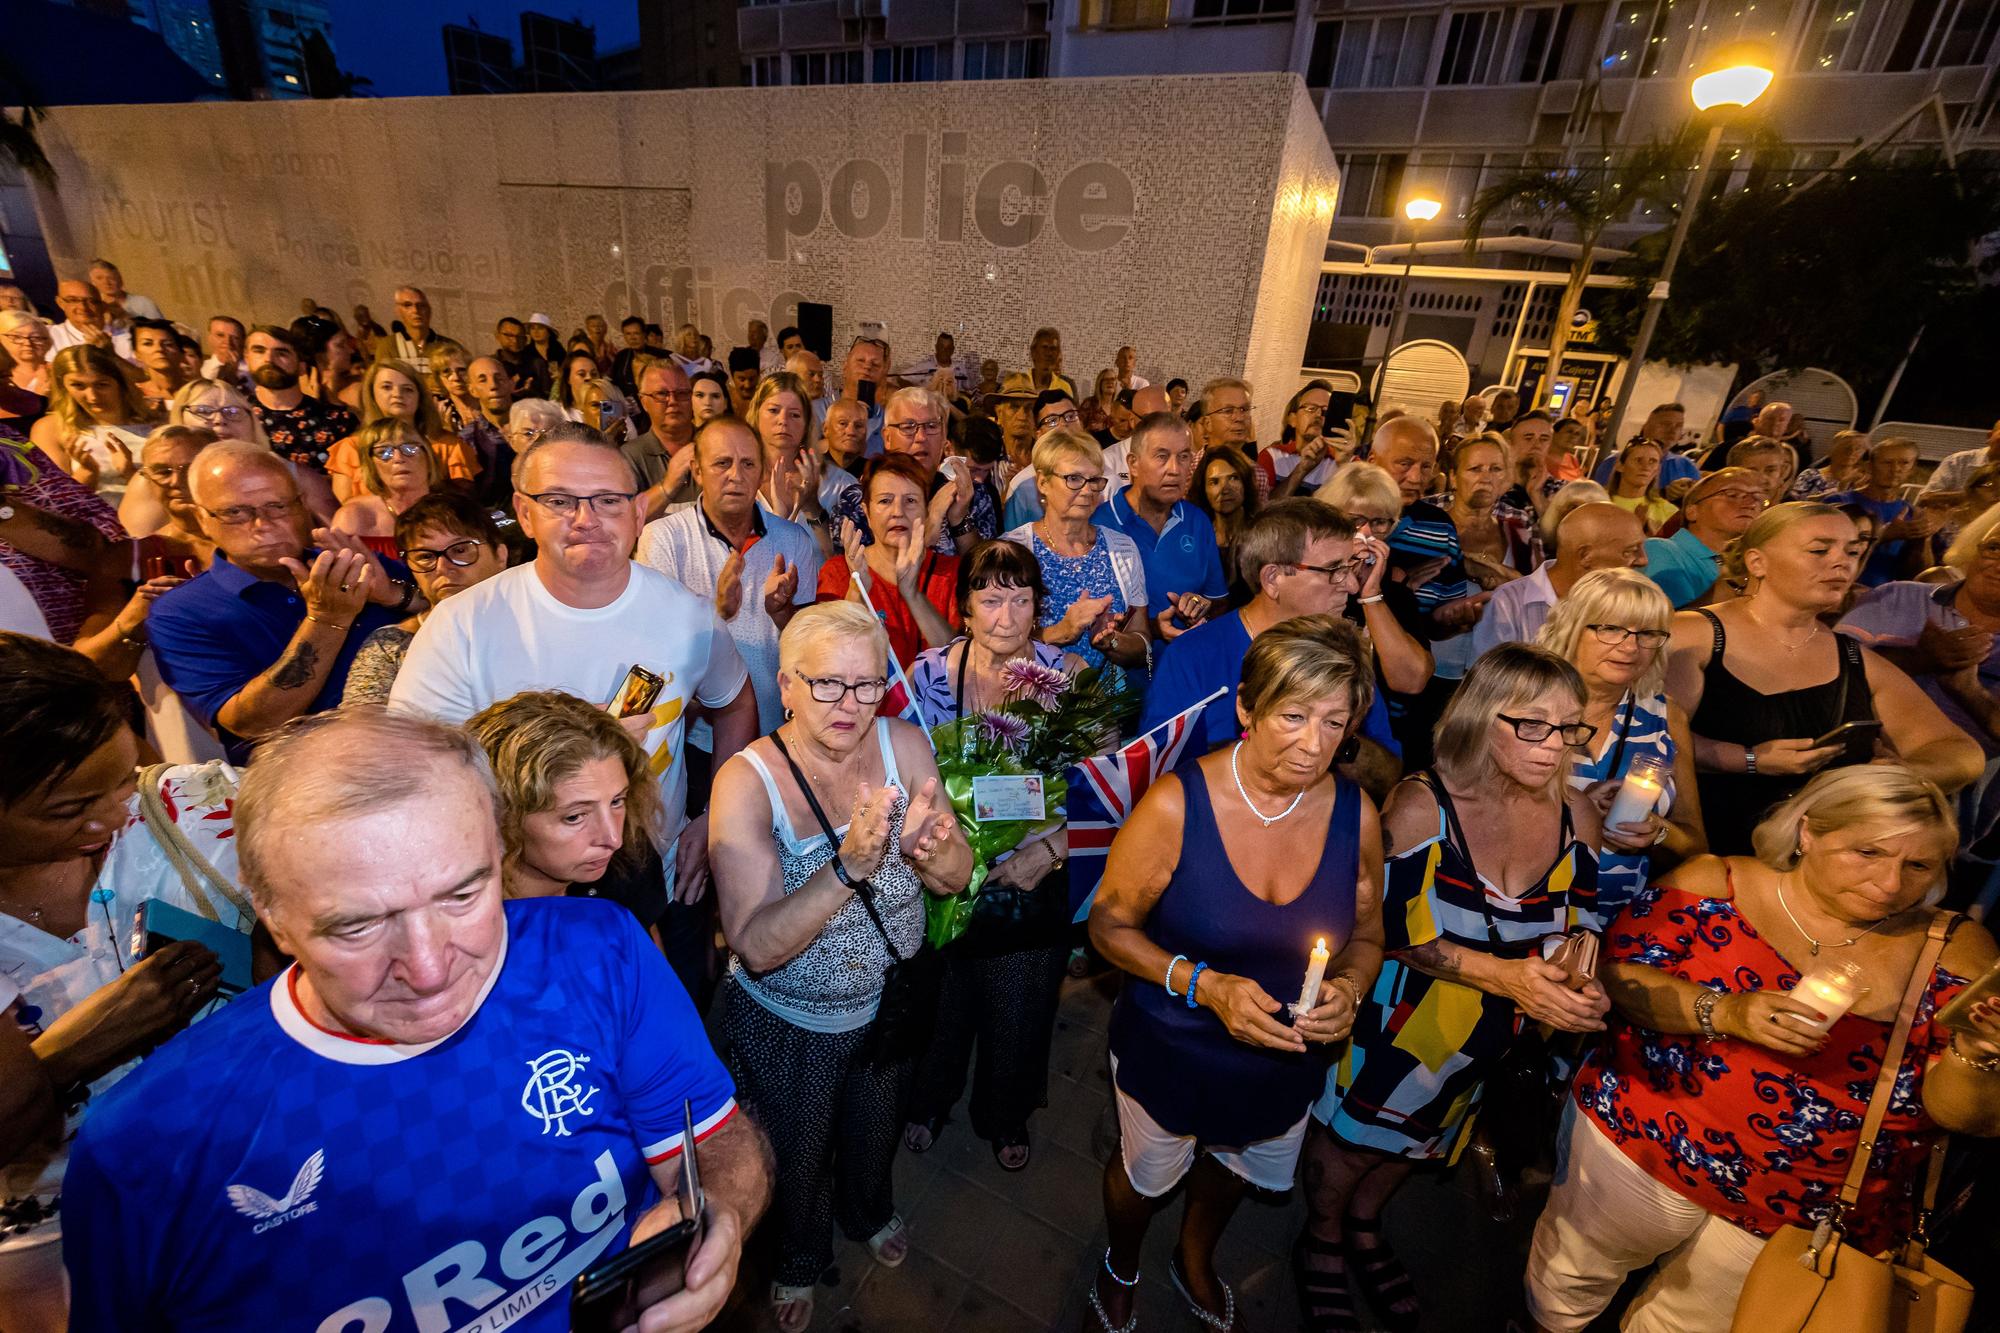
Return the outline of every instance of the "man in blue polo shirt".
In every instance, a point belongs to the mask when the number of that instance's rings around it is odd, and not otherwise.
[[[1238,550],[1239,571],[1257,593],[1244,607],[1198,625],[1174,638],[1160,653],[1140,724],[1147,731],[1221,688],[1227,693],[1204,710],[1189,755],[1204,753],[1236,739],[1240,730],[1233,702],[1246,655],[1255,636],[1284,621],[1304,615],[1341,614],[1367,578],[1352,523],[1328,504],[1301,496],[1267,505],[1244,531]],[[1377,689],[1367,716],[1354,730],[1365,742],[1359,755],[1342,769],[1380,799],[1398,776],[1400,749],[1392,733],[1382,691]]]
[[[1643,572],[1662,588],[1678,610],[1701,604],[1720,576],[1722,554],[1750,525],[1766,506],[1766,491],[1761,477],[1745,468],[1727,467],[1701,477],[1683,499],[1683,527],[1670,538],[1653,538],[1646,540]]]
[[[1187,425],[1169,412],[1158,412],[1141,419],[1130,437],[1128,458],[1130,486],[1112,493],[1093,515],[1094,522],[1130,536],[1141,552],[1148,590],[1155,599],[1157,637],[1169,642],[1204,620],[1212,607],[1227,595],[1228,587],[1212,525],[1207,515],[1184,498],[1196,461]]]
[[[358,547],[313,549],[311,522],[288,464],[268,450],[246,442],[224,441],[206,446],[190,466],[189,484],[204,533],[218,548],[210,569],[160,598],[148,619],[149,636],[162,678],[204,724],[214,729],[232,762],[243,763],[254,741],[295,717],[339,705],[352,658],[369,633],[404,618],[416,592],[404,567]]]

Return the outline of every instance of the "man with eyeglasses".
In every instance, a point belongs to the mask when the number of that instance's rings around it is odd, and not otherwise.
[[[1653,538],[1645,541],[1645,573],[1665,591],[1677,610],[1706,603],[1720,576],[1722,555],[1767,506],[1763,478],[1745,468],[1726,468],[1703,476],[1687,491],[1682,503],[1683,527],[1668,538]]]
[[[371,632],[402,619],[416,599],[416,590],[401,562],[377,558],[355,539],[314,531],[289,463],[261,445],[227,439],[204,447],[190,467],[187,484],[204,535],[216,548],[209,569],[157,599],[149,620],[150,638],[161,677],[202,724],[213,729],[232,763],[245,763],[253,743],[293,718],[338,706],[353,656]]]
[[[1234,703],[1245,656],[1256,636],[1293,617],[1341,613],[1371,578],[1354,525],[1329,504],[1298,496],[1265,506],[1243,531],[1238,549],[1239,573],[1256,593],[1243,607],[1198,624],[1167,643],[1158,656],[1139,725],[1141,731],[1157,726],[1220,688],[1227,692],[1205,708],[1198,723],[1202,731],[1189,753],[1205,752],[1235,740],[1242,730]],[[1399,775],[1397,746],[1379,689],[1366,719],[1354,733],[1362,743],[1341,768],[1380,800]]]
[[[525,324],[518,317],[508,316],[500,319],[496,325],[497,348],[493,355],[506,367],[512,379],[512,390],[516,397],[545,397],[549,391],[551,369],[546,360],[531,345]]]
[[[676,361],[660,361],[649,366],[641,373],[638,398],[650,424],[648,430],[619,446],[647,490],[646,518],[656,518],[670,507],[694,501],[699,490],[693,476],[693,399],[690,381]]]
[[[1303,490],[1310,495],[1333,474],[1344,460],[1329,447],[1335,442],[1326,433],[1326,415],[1331,402],[1332,387],[1329,381],[1314,379],[1298,391],[1287,406],[1278,442],[1260,452],[1253,461],[1259,475],[1259,484],[1269,498],[1284,498]],[[1339,437],[1351,447],[1342,431]]]
[[[1032,428],[1026,444],[1031,454],[1034,443],[1051,430],[1066,428],[1081,431],[1081,417],[1077,402],[1071,392],[1061,388],[1043,390],[1034,397],[1028,418]],[[1001,529],[1008,532],[1041,519],[1044,511],[1030,458],[1023,458],[1007,489]],[[1113,493],[1129,483],[1129,466],[1122,449],[1114,463],[1113,450],[1104,450],[1106,493]],[[1004,403],[1016,401],[1028,388],[1028,375],[1009,375],[995,401]],[[1007,430],[1007,417],[1000,416],[1004,440]]]
[[[394,306],[397,317],[392,321],[393,345],[396,357],[420,368],[425,365],[428,349],[435,343],[446,339],[432,325],[433,312],[426,293],[421,289],[411,286],[401,286],[394,291]]]
[[[711,723],[715,764],[720,764],[757,735],[758,703],[744,662],[711,600],[631,558],[640,529],[639,480],[622,451],[586,425],[564,422],[516,457],[514,509],[525,532],[537,545],[536,557],[450,599],[428,616],[411,645],[391,695],[391,706],[458,723],[491,704],[527,690],[562,690],[607,708],[615,707],[634,668],[662,682],[649,707],[621,721],[650,755],[666,809],[663,852],[667,884],[681,910],[702,899],[707,881],[706,816],[688,820],[686,739],[697,716]],[[699,912],[679,910],[663,923],[670,958],[693,994],[702,983],[708,944],[701,936]]]
[[[897,390],[885,405],[882,432],[885,453],[901,454],[917,460],[927,476],[933,526],[937,529],[930,548],[946,556],[959,553],[1000,532],[998,512],[993,509],[989,490],[975,485],[967,460],[954,458],[945,466],[949,406],[942,397],[928,388],[915,386]]]
[[[71,346],[92,345],[112,351],[125,361],[133,361],[132,331],[126,324],[113,322],[96,289],[87,281],[70,279],[59,282],[55,299],[66,317],[50,329],[54,350],[59,352]]]
[[[1257,457],[1254,416],[1250,386],[1242,379],[1222,376],[1204,385],[1199,398],[1206,447],[1231,446],[1253,460]]]
[[[1159,609],[1155,615],[1156,637],[1166,642],[1178,638],[1221,606],[1229,591],[1210,517],[1184,498],[1196,466],[1188,426],[1173,415],[1161,412],[1143,419],[1130,439],[1130,487],[1110,492],[1092,520],[1126,534],[1138,546],[1144,565],[1146,586]]]
[[[1495,589],[1471,635],[1474,658],[1506,642],[1532,643],[1560,599],[1567,595],[1583,575],[1595,570],[1621,567],[1644,571],[1647,563],[1645,529],[1637,515],[1613,504],[1598,502],[1582,504],[1563,516],[1556,530],[1558,555],[1529,574]]]
[[[274,450],[292,462],[325,473],[327,459],[335,444],[359,430],[355,415],[339,403],[329,403],[305,394],[300,387],[302,368],[299,346],[289,331],[270,325],[257,325],[245,343],[245,358],[253,388],[251,408],[263,426]]]

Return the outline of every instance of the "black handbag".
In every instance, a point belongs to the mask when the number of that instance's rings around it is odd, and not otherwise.
[[[909,957],[900,956],[874,904],[876,890],[871,880],[862,879],[851,886],[880,937],[891,961],[884,969],[884,983],[876,1015],[865,1032],[858,1058],[870,1065],[896,1064],[916,1058],[928,1046],[934,1031],[944,960],[923,940]],[[811,785],[776,732],[770,734],[774,745],[786,761],[836,859],[839,855],[839,840]]]

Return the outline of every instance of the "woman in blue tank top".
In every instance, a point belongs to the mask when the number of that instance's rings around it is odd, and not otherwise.
[[[1169,1276],[1195,1316],[1225,1331],[1235,1325],[1234,1293],[1213,1272],[1215,1244],[1247,1185],[1282,1191],[1291,1185],[1310,1107],[1324,1081],[1331,1043],[1343,1041],[1381,963],[1381,846],[1376,810],[1361,789],[1331,774],[1332,766],[1371,701],[1370,655],[1355,629],[1335,616],[1312,616],[1287,621],[1258,636],[1247,653],[1235,706],[1246,735],[1154,784],[1117,837],[1089,921],[1093,944],[1129,976],[1112,1017],[1110,1047],[1123,1144],[1106,1166],[1105,1193],[1110,1244],[1089,1296],[1104,1333],[1125,1333],[1135,1324],[1133,1293],[1142,1241],[1154,1212],[1185,1174],[1189,1198]],[[1316,941],[1324,943],[1323,974],[1307,995],[1306,984]]]

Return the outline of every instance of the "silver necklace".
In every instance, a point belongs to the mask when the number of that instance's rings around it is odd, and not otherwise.
[[[1786,902],[1782,878],[1777,882],[1776,895],[1780,905],[1800,935],[1808,942],[1811,956],[1818,956],[1823,942],[1808,933]],[[1866,929],[1836,944],[1826,945],[1834,948],[1850,946],[1884,924],[1886,918],[1873,924]]]
[[[1815,640],[1822,627],[1818,622],[1814,621],[1807,635],[1795,645],[1784,645],[1782,639],[1778,640],[1789,656],[1794,656],[1806,646]],[[1759,628],[1768,633],[1773,632],[1758,617],[1746,609],[1745,614]]]
[[[1243,744],[1240,740],[1232,750],[1231,761],[1232,776],[1239,795],[1246,807],[1262,821],[1263,825],[1267,828],[1292,814],[1302,801],[1306,791],[1302,789],[1283,811],[1275,815],[1267,816],[1251,801],[1241,780],[1238,765],[1238,755]]]

